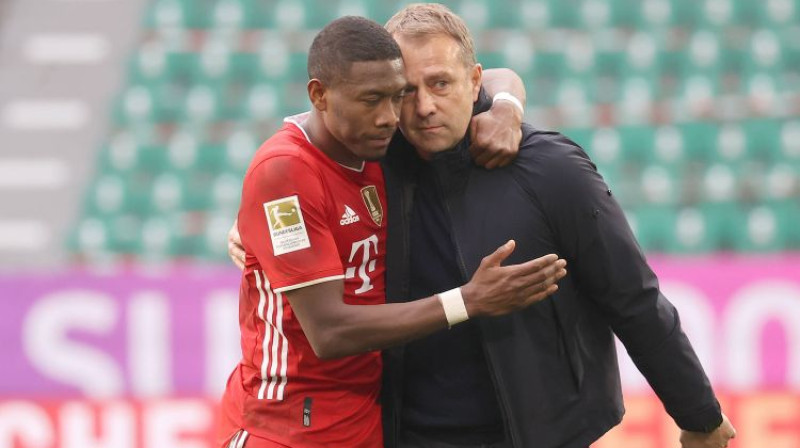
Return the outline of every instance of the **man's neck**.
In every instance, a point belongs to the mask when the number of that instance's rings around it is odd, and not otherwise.
[[[340,142],[332,135],[325,125],[323,118],[317,111],[312,109],[306,121],[300,124],[305,131],[311,143],[317,148],[330,158],[342,166],[359,171],[363,169],[365,161],[356,157]]]

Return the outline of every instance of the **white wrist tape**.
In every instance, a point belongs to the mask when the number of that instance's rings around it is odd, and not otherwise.
[[[515,105],[520,111],[524,116],[524,108],[520,100],[508,92],[499,92],[493,96],[492,102],[493,104],[497,101],[503,100],[508,101]]]
[[[448,328],[465,321],[469,319],[466,307],[459,287],[445,292],[437,294],[441,302],[448,324]]]

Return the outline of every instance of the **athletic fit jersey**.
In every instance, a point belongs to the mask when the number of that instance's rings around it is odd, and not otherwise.
[[[376,162],[366,162],[361,170],[349,169],[336,163],[312,145],[300,125],[290,117],[274,136],[265,142],[256,154],[245,176],[238,225],[247,256],[241,285],[239,314],[243,358],[229,380],[223,401],[224,439],[240,428],[255,436],[275,442],[275,446],[304,447],[382,447],[379,395],[382,364],[379,351],[333,360],[320,360],[314,353],[283,292],[327,281],[344,279],[344,301],[349,304],[369,305],[385,303],[385,192],[382,170]],[[336,296],[319,300],[340,300]]]

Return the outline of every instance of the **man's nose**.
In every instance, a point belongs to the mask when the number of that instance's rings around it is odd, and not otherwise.
[[[382,101],[380,109],[376,118],[376,127],[382,127],[392,126],[396,127],[399,121],[399,107],[394,104],[390,99],[386,99],[388,100]]]
[[[436,108],[435,102],[433,96],[425,89],[418,89],[416,96],[416,113],[421,117],[426,117],[430,115],[435,112]]]

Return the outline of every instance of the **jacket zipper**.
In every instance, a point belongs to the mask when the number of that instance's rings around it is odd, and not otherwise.
[[[488,364],[488,369],[493,381],[495,389],[504,421],[508,426],[508,435],[511,439],[512,448],[520,446],[517,440],[515,426],[510,416],[511,412],[504,391],[503,385],[494,368],[495,363],[492,358],[491,354],[486,345],[483,336],[481,338],[482,348]],[[462,253],[455,234],[452,214],[449,199],[444,192],[438,170],[434,170],[434,175],[445,209],[451,231],[451,241],[456,251],[457,259],[462,277],[462,282],[468,281],[467,272]],[[482,333],[480,325],[477,325],[478,331]]]

